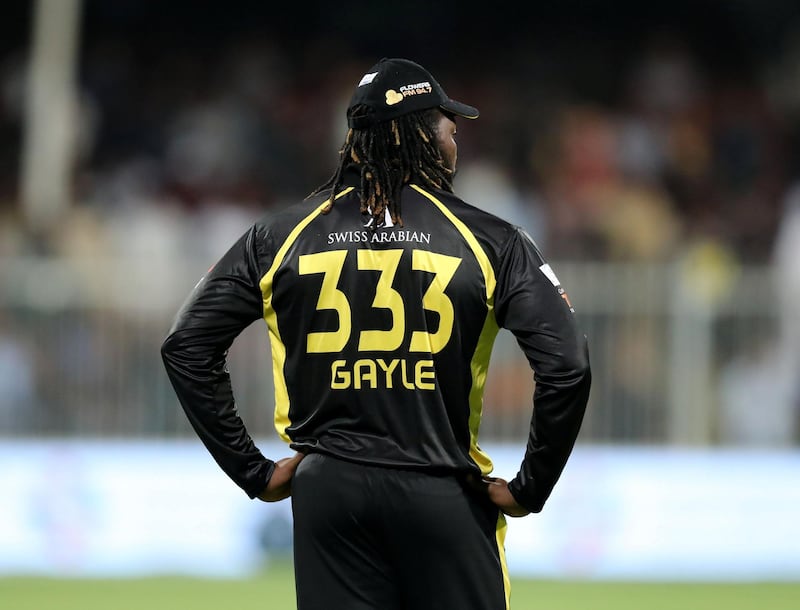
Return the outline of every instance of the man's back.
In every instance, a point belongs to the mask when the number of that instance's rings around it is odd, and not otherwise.
[[[277,430],[299,449],[311,449],[366,463],[466,472],[488,463],[475,444],[490,349],[498,328],[492,311],[500,253],[516,230],[508,224],[447,194],[411,186],[403,189],[404,226],[388,224],[375,230],[365,225],[355,191],[345,192],[327,215],[319,211],[319,200],[290,210],[273,221],[270,231],[276,253],[261,283],[265,296],[265,312],[278,362],[275,369],[276,385],[283,388],[276,407]]]

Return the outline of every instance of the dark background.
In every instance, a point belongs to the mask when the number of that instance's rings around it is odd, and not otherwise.
[[[581,228],[560,217],[573,206],[584,217],[586,202],[561,188],[554,176],[574,185],[588,169],[570,168],[563,141],[574,129],[579,137],[636,119],[668,140],[685,127],[702,151],[671,152],[645,175],[648,188],[656,190],[679,235],[656,253],[668,258],[697,235],[713,237],[746,261],[768,261],[781,215],[781,200],[798,173],[798,104],[774,92],[794,74],[793,42],[799,35],[800,12],[795,2],[732,1],[623,3],[569,0],[556,3],[307,2],[291,3],[87,0],[83,9],[79,77],[87,120],[75,187],[76,204],[108,212],[121,198],[103,185],[122,168],[144,160],[152,163],[153,195],[191,210],[212,200],[257,207],[279,205],[306,194],[330,174],[343,130],[342,109],[358,76],[382,56],[406,56],[427,66],[451,95],[481,108],[482,119],[461,129],[461,160],[489,162],[509,176],[512,190],[525,199],[536,198],[546,225],[538,237],[551,245],[553,255],[574,258],[652,257],[635,253],[615,254],[614,240],[587,220]],[[6,93],[0,111],[0,210],[18,208],[18,153],[21,137],[19,77],[27,52],[32,2],[5,2],[0,30],[0,58]],[[170,160],[176,132],[192,108],[225,106],[242,132],[235,147],[240,158],[218,176],[187,180]],[[652,86],[653,62],[676,57],[694,79],[683,101],[659,106],[660,89]],[[625,185],[640,178],[623,175]]]

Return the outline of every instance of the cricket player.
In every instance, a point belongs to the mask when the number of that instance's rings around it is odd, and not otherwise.
[[[161,349],[166,369],[189,420],[218,465],[251,497],[273,502],[291,496],[298,610],[498,610],[509,607],[509,583],[504,555],[505,515],[520,516],[540,511],[563,470],[577,437],[589,395],[591,377],[587,347],[566,292],[532,240],[521,229],[456,197],[452,189],[457,160],[456,129],[479,115],[477,109],[450,98],[426,68],[406,59],[384,59],[369,69],[357,83],[347,113],[348,131],[334,176],[306,200],[254,224],[197,285],[182,308]],[[484,389],[493,341],[500,327],[511,331],[529,362],[536,382],[529,437],[518,473],[509,481],[491,477],[492,461],[479,444]],[[274,461],[260,453],[238,414],[226,364],[226,352],[243,328],[262,318],[267,324],[272,352],[276,430],[296,454]]]

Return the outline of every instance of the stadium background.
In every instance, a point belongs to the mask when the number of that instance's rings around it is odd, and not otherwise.
[[[7,511],[15,490],[31,491],[30,478],[58,463],[70,511],[100,510],[79,481],[97,460],[161,470],[162,486],[180,492],[167,467],[203,468],[197,480],[226,495],[212,463],[199,452],[162,371],[157,349],[177,307],[201,274],[254,219],[304,196],[328,177],[344,134],[343,109],[360,75],[381,56],[407,56],[428,66],[452,96],[480,107],[481,119],[460,128],[458,194],[529,229],[567,287],[590,338],[595,381],[572,482],[554,501],[553,513],[569,505],[570,532],[591,531],[597,505],[615,494],[579,496],[580,490],[623,471],[635,477],[695,475],[694,497],[710,512],[727,510],[725,501],[696,491],[743,469],[756,483],[745,519],[774,521],[773,542],[786,557],[772,566],[718,564],[711,580],[800,579],[796,527],[778,535],[800,508],[796,494],[800,435],[800,188],[800,10],[793,1],[707,1],[507,3],[299,3],[104,0],[9,0],[0,21],[0,450]],[[502,334],[493,357],[482,437],[500,451],[523,446],[530,411],[531,375],[512,341]],[[231,365],[242,415],[268,448],[273,441],[269,355],[263,327],[252,327],[231,350]],[[7,553],[0,558],[0,573],[93,574],[89,564],[50,555],[75,552],[74,542],[42,544],[36,564]],[[74,58],[69,57],[69,39],[35,36],[35,8],[68,31],[70,5],[77,7]],[[536,573],[549,577],[604,576],[599,561]],[[25,508],[6,516],[6,549],[30,542],[11,533]],[[619,503],[650,493],[640,482],[620,484]],[[674,576],[684,549],[655,567]],[[84,513],[79,537],[85,548],[93,523]],[[35,107],[37,77],[55,88],[38,94],[45,106]],[[24,527],[46,540],[54,532],[37,523]],[[43,499],[52,480],[42,475],[35,490]],[[531,541],[529,561],[546,541]],[[286,543],[268,539],[259,552]],[[244,503],[233,491],[228,507]],[[618,519],[625,510],[603,506]]]

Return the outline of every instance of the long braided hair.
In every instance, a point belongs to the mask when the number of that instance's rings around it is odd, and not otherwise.
[[[360,172],[360,213],[373,217],[371,228],[377,228],[384,224],[386,210],[388,209],[392,223],[403,226],[401,214],[400,192],[403,186],[411,182],[419,182],[421,186],[452,192],[453,171],[446,166],[436,142],[436,128],[441,111],[436,108],[412,113],[362,129],[349,129],[343,146],[340,152],[339,165],[331,178],[324,184],[316,189],[310,196],[327,191],[331,194],[323,213],[329,213],[334,204],[336,194],[342,185],[345,171],[351,167]],[[356,116],[367,111],[364,106],[356,106],[349,111]]]

